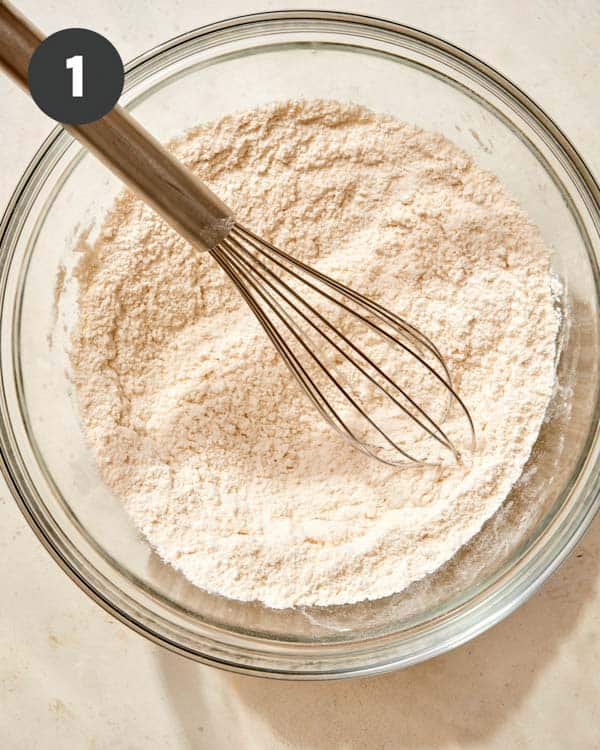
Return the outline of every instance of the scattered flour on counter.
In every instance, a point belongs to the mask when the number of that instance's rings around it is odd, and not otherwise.
[[[390,307],[430,336],[445,356],[455,385],[472,412],[479,446],[469,467],[392,469],[364,456],[331,431],[304,397],[255,319],[216,263],[207,255],[199,255],[129,192],[120,196],[94,244],[85,247],[76,273],[79,284],[79,319],[73,334],[72,363],[83,422],[104,481],[122,500],[136,525],[161,557],[201,588],[240,600],[259,600],[273,607],[340,604],[386,596],[429,574],[450,558],[500,506],[521,473],[539,431],[553,389],[555,343],[560,321],[554,306],[548,253],[537,230],[496,179],[443,137],[355,106],[328,101],[289,101],[226,117],[191,131],[171,146],[174,153],[228,203],[242,222],[277,245]]]

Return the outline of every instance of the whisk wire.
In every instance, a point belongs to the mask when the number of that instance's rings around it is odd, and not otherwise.
[[[359,319],[377,333],[400,347],[406,352],[417,359],[448,390],[449,396],[457,402],[468,421],[471,435],[471,449],[475,444],[475,429],[468,409],[458,394],[453,388],[448,370],[441,353],[429,338],[401,318],[372,300],[291,256],[236,222],[228,238],[238,238],[238,244],[240,239],[244,239],[258,252],[324,297]],[[276,256],[299,268],[328,286],[366,308],[393,327],[398,328],[402,334],[409,337],[430,351],[444,371],[445,378],[424,359],[411,349],[403,342],[342,302],[329,294],[268,253],[267,249]]]
[[[448,449],[454,452],[454,448],[446,434],[413,399],[388,376],[368,355],[363,352],[342,332],[336,329],[333,323],[313,307],[294,290],[286,285],[280,278],[259,259],[251,256],[254,263],[283,287],[284,291],[278,290],[286,302],[304,321],[322,336],[339,353],[344,357],[381,392],[385,394],[405,415],[410,417],[433,438],[437,440]],[[397,389],[400,393],[419,413],[426,420],[431,424],[431,428],[416,417],[391,393],[385,388],[365,369],[336,343],[327,332],[319,329],[315,322],[286,296],[289,292],[299,303],[307,308],[313,315],[342,339],[345,344],[361,357],[391,386]],[[259,277],[268,288],[275,290],[275,285],[245,258],[240,258],[248,270]],[[250,255],[249,250],[232,238],[231,243],[235,245],[239,251]],[[378,432],[390,440],[377,425],[369,420]],[[230,246],[230,241],[228,237],[222,244]],[[327,376],[332,377],[327,370]],[[399,449],[395,443],[394,448]],[[312,349],[309,354],[314,354]]]
[[[210,251],[240,292],[300,385],[327,422],[363,452],[387,464],[401,465],[398,456],[411,463],[429,463],[426,459],[418,458],[399,444],[365,409],[340,381],[340,372],[327,366],[316,352],[323,352],[323,342],[341,358],[341,366],[359,374],[406,417],[460,461],[461,454],[449,436],[416,400],[329,318],[311,304],[307,295],[299,293],[276,269],[285,272],[291,279],[341,310],[349,314],[383,340],[393,345],[433,376],[449,400],[442,421],[446,419],[453,402],[458,404],[468,423],[471,437],[471,448],[475,448],[475,432],[473,422],[466,406],[453,388],[447,366],[437,347],[420,331],[387,309],[284,252],[236,222],[226,237]],[[393,460],[381,454],[381,446],[372,445],[370,439],[359,437],[334,406],[300,358],[294,346],[282,331],[281,325],[292,335],[292,340],[326,378],[325,383],[330,383],[347,407],[351,406],[369,428],[379,435],[395,453]],[[428,362],[424,356],[431,356],[437,365]],[[313,333],[321,337],[314,346]]]

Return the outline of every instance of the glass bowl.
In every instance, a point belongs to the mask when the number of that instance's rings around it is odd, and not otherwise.
[[[189,32],[143,55],[128,66],[123,102],[155,136],[165,141],[198,123],[277,99],[318,97],[350,100],[446,135],[499,177],[540,228],[553,253],[553,267],[565,284],[563,304],[569,315],[561,336],[558,385],[546,422],[525,472],[503,507],[459,554],[434,575],[387,599],[340,607],[271,610],[258,604],[233,601],[198,590],[161,562],[135,530],[121,506],[99,479],[80,424],[65,351],[75,314],[75,294],[70,285],[59,296],[57,284],[76,264],[75,240],[79,232],[100,218],[122,186],[60,127],[47,138],[15,191],[1,225],[1,343],[0,444],[3,474],[18,504],[41,541],[75,582],[110,613],[151,640],[198,661],[246,673],[301,679],[365,675],[404,666],[445,651],[484,631],[522,603],[570,552],[598,508],[599,488],[599,190],[584,162],[552,121],[514,85],[488,66],[446,42],[410,28],[372,18],[338,13],[293,11],[246,16]]]

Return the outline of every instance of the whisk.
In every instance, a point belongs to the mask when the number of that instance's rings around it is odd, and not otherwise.
[[[236,220],[230,209],[118,105],[107,116],[89,124],[64,126],[151,206],[194,247],[209,253],[225,272],[257,318],[298,384],[327,422],[358,449],[377,460],[393,465],[444,462],[448,457],[459,462],[465,449],[475,448],[475,430],[469,411],[455,390],[441,352],[428,337],[392,311],[269,243]],[[27,72],[30,58],[43,37],[26,19],[4,3],[0,3],[0,64],[27,90]]]

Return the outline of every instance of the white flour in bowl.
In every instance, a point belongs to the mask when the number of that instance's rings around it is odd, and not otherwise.
[[[104,481],[122,499],[133,520],[160,556],[201,588],[241,600],[259,600],[273,607],[340,604],[381,597],[402,589],[445,563],[497,510],[520,475],[538,433],[553,388],[555,343],[560,320],[554,306],[548,253],[537,230],[496,179],[444,138],[358,107],[333,102],[280,102],[199,127],[171,146],[175,154],[229,204],[241,221],[275,244],[396,311],[428,335],[442,351],[457,388],[471,411],[479,445],[468,467],[392,469],[366,457],[347,444],[323,422],[298,387],[252,314],[215,262],[207,255],[200,256],[144,205],[128,193],[119,198],[93,246],[85,246],[79,266],[79,320],[73,336],[72,363],[84,425]]]

